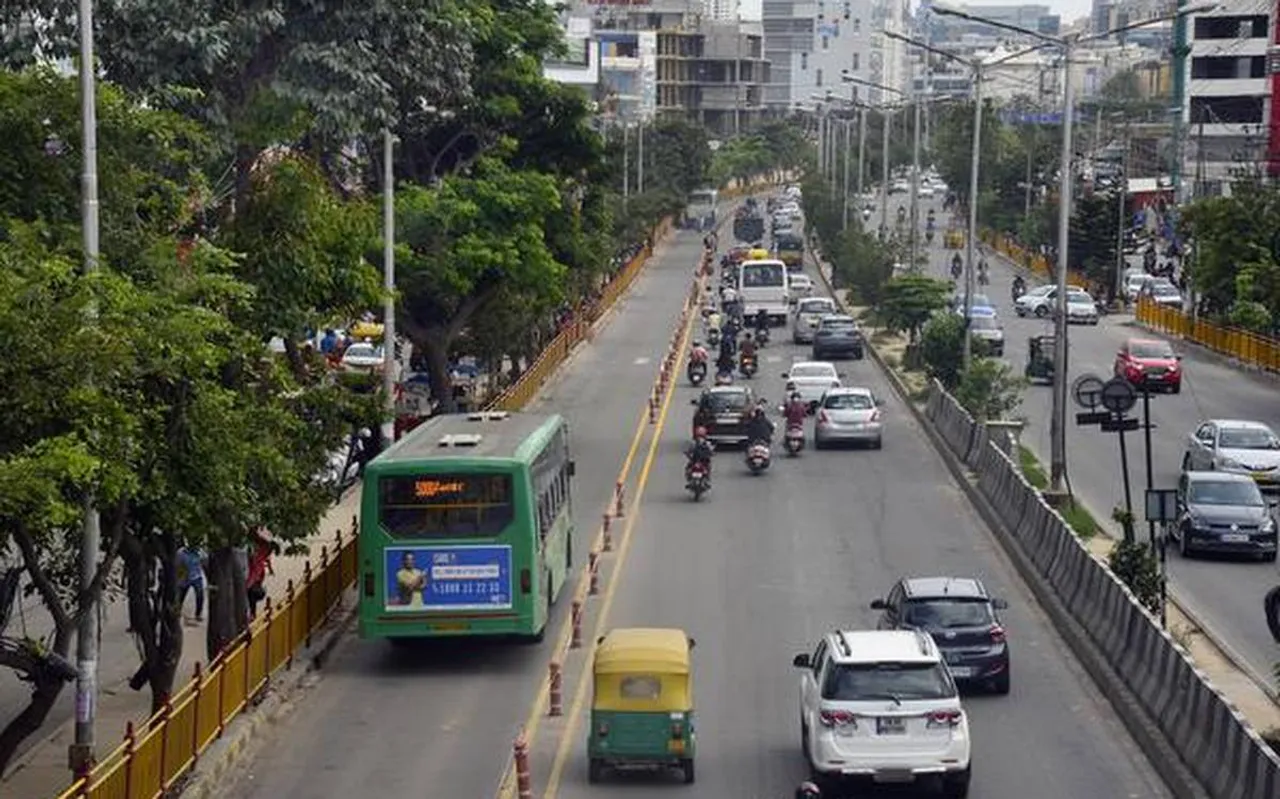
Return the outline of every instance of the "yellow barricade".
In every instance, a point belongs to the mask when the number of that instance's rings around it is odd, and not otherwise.
[[[1246,365],[1273,372],[1280,372],[1280,340],[1236,328],[1218,325],[1201,319],[1194,320],[1179,309],[1159,305],[1144,297],[1138,301],[1135,311],[1135,317],[1141,324],[1160,332],[1180,337],[1232,358]]]

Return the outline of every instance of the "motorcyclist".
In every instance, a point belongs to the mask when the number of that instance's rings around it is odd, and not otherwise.
[[[694,439],[684,448],[687,459],[686,468],[686,478],[695,465],[701,465],[710,475],[712,458],[714,454],[714,447],[708,436],[708,429],[704,426],[698,426],[694,432]]]
[[[716,362],[717,370],[717,374],[731,374],[734,368],[735,361],[732,349],[731,339],[727,338],[722,338],[720,353]]]
[[[754,328],[757,332],[769,330],[769,316],[766,308],[760,308],[754,316],[753,323]]]
[[[1026,292],[1026,287],[1024,278],[1020,275],[1016,275],[1013,280],[1012,285],[1012,295],[1015,300]]]
[[[794,799],[822,799],[821,791],[814,783],[807,781],[800,784],[797,788],[794,795]]]
[[[756,344],[749,332],[744,337],[740,347],[740,357],[741,361],[744,365],[749,360],[755,360],[757,352]]]
[[[749,443],[760,442],[770,446],[775,428],[774,424],[765,413],[763,407],[757,405],[750,410],[746,425]]]
[[[789,400],[784,409],[784,416],[788,428],[800,426],[804,426],[808,413],[808,405],[803,401],[799,392],[792,392]]]
[[[701,341],[694,341],[691,350],[689,360],[691,364],[701,363],[705,364],[709,359],[709,354],[707,350],[703,345]]]
[[[710,309],[705,318],[705,326],[707,331],[716,330],[721,329],[722,323],[722,313],[717,309]]]
[[[696,439],[698,430],[702,428],[705,436],[705,431],[715,420],[715,414],[711,402],[709,394],[705,393],[699,398],[698,405],[693,418],[693,426]]]

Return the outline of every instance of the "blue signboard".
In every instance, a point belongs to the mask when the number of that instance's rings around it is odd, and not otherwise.
[[[499,610],[512,608],[511,546],[439,546],[388,547],[384,552],[386,575],[386,607],[388,611],[399,612],[487,610]]]

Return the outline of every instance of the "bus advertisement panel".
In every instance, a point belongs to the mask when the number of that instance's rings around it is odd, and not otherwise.
[[[511,546],[393,546],[385,548],[385,608],[388,612],[429,611],[502,610],[512,608]]]

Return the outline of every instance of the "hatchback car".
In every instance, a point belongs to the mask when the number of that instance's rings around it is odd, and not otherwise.
[[[960,799],[968,796],[971,777],[971,743],[968,720],[952,675],[932,637],[921,631],[895,630],[891,631],[837,631],[823,637],[812,652],[797,654],[791,663],[801,672],[799,695],[802,752],[809,765],[812,777],[824,794],[837,794],[846,782],[897,783],[940,781],[944,796]]]
[[[1143,286],[1147,281],[1151,279],[1150,275],[1144,272],[1138,271],[1127,274],[1124,280],[1124,293],[1125,299],[1131,302],[1136,301]]]
[[[791,274],[788,279],[788,289],[790,294],[795,297],[807,297],[814,291],[814,285],[812,279],[803,274]]]
[[[994,305],[986,294],[973,294],[969,303],[975,311],[979,309],[990,309],[994,314]],[[965,297],[962,293],[957,295],[953,299],[953,309],[957,315],[964,316],[966,303]]]
[[[877,626],[881,629],[921,629],[932,635],[957,681],[988,686],[998,694],[1008,694],[1011,687],[1010,656],[1006,632],[997,612],[1008,607],[1003,600],[991,597],[982,583],[974,578],[939,577],[921,577],[900,579],[885,598],[873,601],[870,608],[883,611]]]
[[[709,439],[714,443],[735,445],[747,443],[746,416],[747,410],[754,405],[754,395],[749,387],[741,385],[718,386],[704,390],[699,398],[692,400],[693,405],[707,408],[710,418],[706,425]]]
[[[822,360],[828,358],[851,357],[856,360],[863,359],[865,343],[862,332],[858,328],[855,320],[850,315],[834,314],[822,318],[814,334],[812,346],[812,360]]]
[[[1156,304],[1161,306],[1178,309],[1183,308],[1183,298],[1181,292],[1171,283],[1165,279],[1151,279],[1144,284],[1140,291],[1140,296],[1148,298]]]
[[[1189,471],[1180,476],[1177,492],[1179,518],[1173,532],[1182,555],[1187,556],[1201,552],[1217,552],[1257,556],[1266,561],[1275,561],[1277,554],[1276,522],[1256,483],[1247,475],[1223,472],[1203,472]]]
[[[833,300],[828,297],[810,297],[800,299],[796,305],[792,330],[793,342],[797,344],[805,344],[812,343],[815,332],[822,318],[836,313],[837,309]]]
[[[981,345],[986,354],[997,357],[1003,356],[1005,339],[1002,325],[993,309],[974,307],[969,322],[969,334],[973,340]]]
[[[1182,379],[1181,356],[1176,354],[1168,342],[1156,339],[1131,338],[1118,350],[1113,367],[1114,374],[1127,380],[1135,386],[1153,391],[1163,390],[1175,394],[1180,393]]]
[[[798,393],[803,401],[810,404],[812,409],[828,391],[841,386],[841,376],[831,362],[802,361],[793,363],[789,371],[780,376],[788,382],[787,397],[793,392]]]
[[[367,343],[356,343],[347,347],[342,357],[341,362],[343,369],[350,372],[381,372],[385,365],[385,351],[383,347]]]
[[[815,449],[822,449],[839,442],[866,444],[877,450],[882,447],[883,428],[881,407],[883,403],[867,388],[841,387],[828,390],[816,411],[815,434]]]
[[[1221,419],[1204,421],[1188,438],[1188,446],[1181,465],[1182,471],[1216,471],[1249,474],[1263,492],[1280,492],[1280,439],[1270,427],[1260,422]]]
[[[1096,300],[1088,293],[1079,289],[1069,289],[1066,296],[1066,311],[1068,323],[1095,325],[1099,324],[1099,313]],[[1050,312],[1056,312],[1056,307],[1052,307]]]
[[[1020,317],[1031,315],[1038,317],[1046,317],[1053,310],[1056,293],[1056,286],[1050,285],[1044,285],[1029,290],[1018,298],[1015,302],[1015,313]]]

